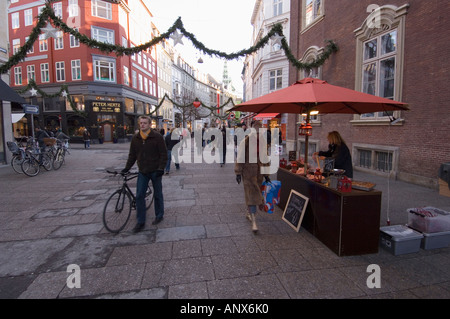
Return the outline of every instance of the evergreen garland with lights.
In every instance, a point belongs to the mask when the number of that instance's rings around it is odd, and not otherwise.
[[[100,42],[85,35],[70,27],[59,18],[55,14],[48,1],[38,18],[37,22],[25,44],[6,62],[0,66],[0,74],[5,73],[13,67],[24,60],[34,43],[39,37],[46,23],[52,21],[54,26],[65,33],[69,33],[82,43],[91,48],[96,48],[103,52],[110,53],[115,52],[116,56],[132,55],[148,49],[165,39],[168,39],[172,34],[178,30],[191,41],[195,48],[207,55],[219,57],[228,60],[237,59],[254,53],[265,46],[274,36],[281,38],[281,46],[292,65],[298,69],[303,69],[308,70],[323,65],[331,54],[338,51],[338,47],[332,40],[328,40],[324,52],[313,61],[309,63],[303,63],[297,60],[292,53],[288,44],[283,34],[283,29],[281,24],[275,24],[268,33],[253,46],[230,54],[221,51],[209,49],[201,42],[196,39],[195,35],[187,31],[184,27],[180,16],[175,22],[166,32],[141,45],[129,48],[118,45]],[[69,102],[73,110],[81,115],[86,116],[85,112],[78,111],[68,93],[67,85],[63,85],[59,93],[49,95],[37,88],[36,83],[31,80],[28,86],[20,92],[23,93],[31,87],[36,89],[43,97],[55,97],[60,95],[63,91],[67,92]],[[158,110],[161,106],[163,101],[167,98],[178,108],[190,107],[192,104],[184,105],[176,104],[166,93],[165,95],[152,114]],[[209,107],[202,103],[202,106],[207,108],[211,111],[221,109],[230,102],[229,101],[218,107]]]

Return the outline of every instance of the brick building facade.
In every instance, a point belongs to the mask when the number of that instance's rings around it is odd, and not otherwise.
[[[50,130],[55,130],[60,127],[75,141],[81,138],[84,128],[89,129],[92,138],[102,137],[106,141],[112,141],[114,136],[124,138],[134,132],[138,115],[150,113],[158,103],[156,49],[151,49],[129,56],[118,56],[114,53],[107,53],[84,45],[71,35],[58,31],[55,36],[45,39],[43,34],[34,44],[24,61],[10,69],[11,87],[19,91],[24,89],[33,78],[39,90],[45,92],[46,96],[28,90],[22,94],[29,104],[38,105],[41,111],[34,119],[37,125],[45,126]],[[152,14],[144,3],[140,1],[84,0],[68,0],[66,1],[52,1],[51,5],[56,15],[71,27],[97,41],[113,44],[120,44],[125,47],[137,46],[152,39],[155,28],[151,21]],[[9,19],[9,38],[12,55],[22,46],[36,24],[37,17],[46,5],[45,1],[27,0],[11,1],[8,11]],[[31,117],[16,124],[22,135],[31,135],[29,122]],[[64,84],[68,86],[68,91],[73,101],[72,106],[64,96],[51,96],[58,93]],[[162,118],[153,113],[154,122],[152,126],[157,126]]]
[[[331,39],[338,45],[339,51],[331,56],[323,66],[308,73],[290,67],[290,84],[307,76],[319,77],[331,84],[390,98],[408,103],[410,110],[391,114],[378,113],[359,115],[319,115],[313,122],[313,134],[310,138],[310,152],[326,149],[328,131],[339,130],[351,150],[355,169],[386,175],[390,172],[399,179],[436,188],[440,164],[450,161],[450,116],[449,112],[450,92],[447,88],[450,54],[447,48],[450,38],[448,34],[450,7],[442,1],[401,0],[379,1],[375,4],[368,0],[355,1],[351,0],[328,1],[324,0],[291,0],[290,45],[294,54],[300,61],[305,62],[319,54],[325,45],[325,41]],[[297,136],[296,124],[299,120],[298,115],[289,114],[288,139],[297,142],[297,151],[301,152],[303,139]],[[399,120],[395,125],[389,125],[394,118]]]

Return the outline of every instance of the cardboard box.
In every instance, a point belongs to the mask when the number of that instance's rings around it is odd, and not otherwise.
[[[421,244],[421,248],[425,249],[426,250],[432,249],[443,248],[448,247],[450,244],[450,231],[446,231],[448,232],[427,233],[422,233],[423,237]]]
[[[444,179],[439,178],[439,194],[445,196],[450,197],[450,189],[448,183],[443,180]]]
[[[394,255],[398,255],[418,252],[420,249],[421,241],[424,236],[420,233],[406,226],[402,225],[395,225],[389,226],[380,227],[380,246],[392,253]]]
[[[418,231],[425,233],[433,233],[446,231],[450,231],[450,212],[445,211],[437,208],[428,206],[428,207],[417,208],[413,208],[407,209],[408,215],[408,226]]]

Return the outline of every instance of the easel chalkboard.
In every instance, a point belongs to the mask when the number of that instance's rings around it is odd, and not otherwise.
[[[300,228],[302,220],[308,204],[309,198],[292,189],[288,199],[282,218],[289,225],[298,232]]]

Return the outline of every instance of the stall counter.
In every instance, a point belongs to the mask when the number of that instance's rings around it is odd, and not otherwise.
[[[292,189],[309,198],[309,200],[301,226],[308,231],[339,256],[345,256],[378,253],[380,226],[381,200],[382,193],[376,190],[366,191],[352,189],[352,192],[341,192],[309,179],[301,175],[293,173],[280,167],[276,177],[281,183],[280,202],[279,207],[284,210]]]

